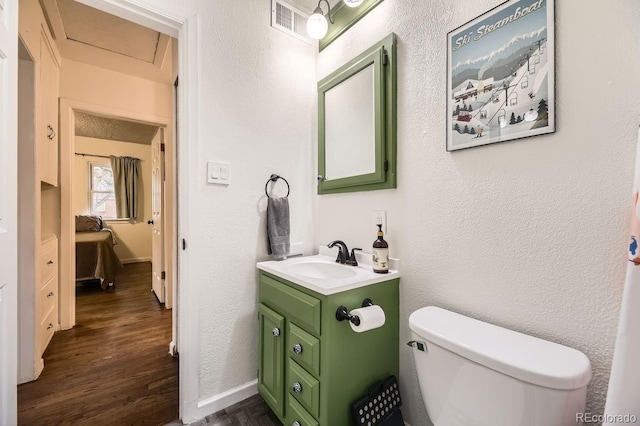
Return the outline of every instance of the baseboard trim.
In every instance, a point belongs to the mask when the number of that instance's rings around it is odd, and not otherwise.
[[[121,259],[121,263],[124,264],[136,263],[147,262],[151,262],[151,257],[142,257],[138,258],[133,258],[125,259]]]
[[[197,406],[198,414],[198,418],[203,418],[221,410],[225,409],[258,393],[257,384],[257,379],[206,399],[198,402]]]

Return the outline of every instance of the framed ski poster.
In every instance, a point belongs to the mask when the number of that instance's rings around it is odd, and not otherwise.
[[[554,0],[510,0],[448,33],[447,84],[447,135],[446,150],[451,151],[555,132]]]

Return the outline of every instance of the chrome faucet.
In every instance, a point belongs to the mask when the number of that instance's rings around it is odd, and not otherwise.
[[[347,246],[343,241],[339,240],[331,241],[328,245],[329,248],[332,248],[337,245],[339,250],[336,260],[337,263],[346,264],[348,259],[347,258],[349,251]]]

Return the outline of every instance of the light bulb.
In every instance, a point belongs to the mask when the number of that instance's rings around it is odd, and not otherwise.
[[[346,5],[350,7],[356,7],[360,6],[363,2],[365,0],[343,0]]]
[[[320,40],[325,36],[328,30],[328,23],[321,10],[317,9],[308,19],[307,24],[307,32],[311,38]]]
[[[538,117],[538,113],[532,109],[531,109],[525,113],[524,116],[524,120],[527,121],[534,121]]]

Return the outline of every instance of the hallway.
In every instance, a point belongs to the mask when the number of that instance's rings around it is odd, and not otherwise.
[[[87,284],[77,287],[76,325],[73,329],[56,333],[44,355],[45,369],[38,380],[18,386],[18,420],[20,425],[161,425],[178,419],[178,361],[167,354],[171,336],[171,312],[160,305],[151,290],[151,263],[136,263],[124,265],[125,269],[118,278],[116,288],[104,292],[97,284]]]

